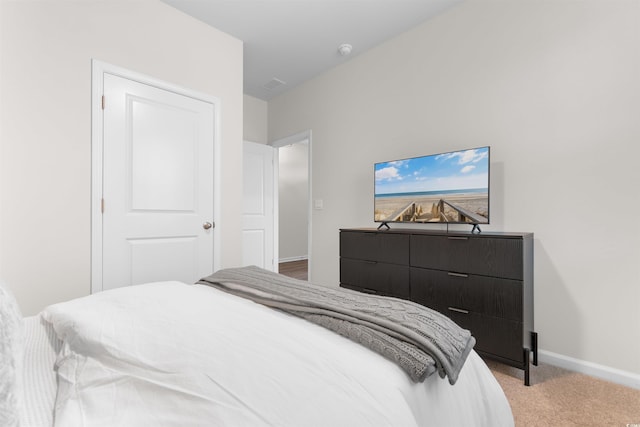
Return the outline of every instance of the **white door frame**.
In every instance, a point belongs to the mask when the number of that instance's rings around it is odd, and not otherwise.
[[[308,280],[312,282],[312,130],[306,130],[274,141],[269,144],[275,148],[277,148],[305,141],[308,141],[308,203],[307,210],[308,228],[307,232],[308,246]],[[279,209],[279,205],[276,197],[275,208],[277,213],[276,218],[278,217]],[[279,169],[276,169],[276,179],[278,179]],[[279,156],[276,160],[276,166],[278,161]]]
[[[220,196],[220,176],[221,172],[220,149],[220,100],[215,97],[188,89],[139,73],[93,59],[92,61],[91,152],[91,294],[103,290],[103,268],[102,264],[103,252],[103,245],[102,232],[103,228],[102,205],[103,181],[103,128],[102,99],[104,84],[104,74],[110,74],[185,96],[200,100],[214,105],[214,161],[212,166],[214,170],[213,201],[215,228],[213,236],[213,266],[215,271],[220,268],[221,253],[220,230],[221,223]]]

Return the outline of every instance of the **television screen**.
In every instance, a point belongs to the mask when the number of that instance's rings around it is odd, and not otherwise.
[[[448,223],[489,224],[489,179],[490,147],[475,148],[374,164],[375,184],[374,221],[383,223],[400,222],[423,223]]]

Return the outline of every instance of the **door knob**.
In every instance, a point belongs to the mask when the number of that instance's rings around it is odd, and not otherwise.
[[[210,222],[206,222],[203,224],[203,228],[206,230],[208,230],[214,227],[214,225]]]

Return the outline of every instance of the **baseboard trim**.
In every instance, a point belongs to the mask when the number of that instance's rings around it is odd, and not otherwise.
[[[284,258],[280,258],[278,262],[278,263],[291,262],[295,261],[308,260],[308,256],[305,255],[303,256],[290,257]]]
[[[633,373],[586,361],[543,350],[538,350],[538,356],[540,362],[559,367],[569,370],[598,378],[618,384],[640,390],[640,375]]]

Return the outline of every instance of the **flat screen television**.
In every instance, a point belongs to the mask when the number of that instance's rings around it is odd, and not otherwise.
[[[478,224],[489,224],[489,190],[490,148],[488,146],[385,162],[375,163],[374,168],[375,183],[374,188],[374,221],[382,223],[379,228],[390,223],[432,223],[465,224],[473,225],[472,231],[479,230]]]

